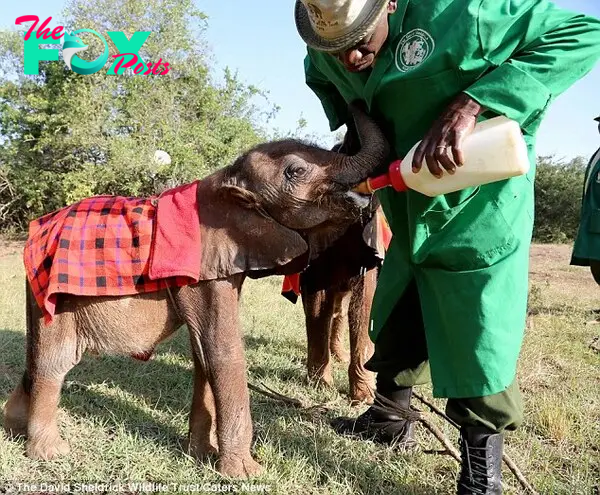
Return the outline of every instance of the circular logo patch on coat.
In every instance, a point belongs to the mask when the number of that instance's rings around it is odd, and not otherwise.
[[[435,47],[435,42],[431,35],[423,29],[413,29],[403,36],[397,46],[395,56],[395,62],[398,69],[403,72],[407,72],[415,68],[424,62],[431,54]]]

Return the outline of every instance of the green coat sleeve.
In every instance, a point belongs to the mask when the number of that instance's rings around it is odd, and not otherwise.
[[[495,113],[504,115],[518,122],[526,133],[534,135],[549,104],[561,93],[591,70],[600,56],[600,20],[593,17],[573,13],[559,8],[547,0],[481,0],[478,27],[480,47],[484,58],[493,68],[465,91],[482,105]]]
[[[349,117],[347,104],[333,83],[330,82],[319,70],[314,63],[309,50],[304,62],[305,67],[306,83],[310,87],[320,100],[329,121],[331,131],[336,130],[347,122]]]

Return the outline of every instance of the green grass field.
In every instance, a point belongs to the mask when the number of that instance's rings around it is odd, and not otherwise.
[[[292,305],[279,295],[281,278],[247,282],[244,289],[242,314],[250,382],[263,383],[280,392],[312,404],[327,403],[332,412],[314,415],[251,393],[251,399],[255,436],[254,454],[266,469],[254,485],[268,485],[271,493],[300,494],[453,494],[458,465],[451,457],[424,452],[441,448],[438,442],[419,425],[417,432],[421,450],[408,456],[367,442],[353,441],[335,436],[327,422],[334,414],[358,414],[363,408],[350,408],[346,397],[347,381],[343,364],[336,365],[337,390],[323,390],[308,384],[305,379],[305,339],[301,307]],[[60,419],[61,433],[71,444],[71,454],[53,462],[35,462],[24,456],[24,442],[8,440],[0,433],[0,494],[8,488],[8,482],[53,483],[151,481],[165,483],[197,484],[214,492],[217,487],[206,483],[225,483],[210,465],[198,465],[181,451],[180,441],[185,433],[193,380],[186,333],[183,328],[174,338],[161,346],[154,360],[143,364],[124,357],[87,357],[67,377],[62,396]],[[530,318],[519,371],[526,409],[524,428],[506,438],[506,450],[541,494],[599,494],[600,473],[600,380],[598,353],[589,346],[598,335],[599,325],[586,324],[600,300],[600,291],[585,269],[568,267],[568,246],[535,246],[532,252]],[[0,243],[0,408],[21,376],[24,365],[24,278],[19,244]],[[503,471],[508,493],[522,493],[509,470]],[[450,426],[435,420],[454,442],[457,436]],[[230,488],[251,494],[252,488],[235,482]],[[133,332],[144,321],[131,324]],[[421,393],[430,397],[430,389],[424,388]]]

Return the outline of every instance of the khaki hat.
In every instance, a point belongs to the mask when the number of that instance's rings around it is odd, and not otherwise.
[[[375,28],[382,15],[386,12],[389,0],[297,0],[295,7],[295,19],[298,32],[307,45],[317,50],[327,52],[341,52],[357,44]]]

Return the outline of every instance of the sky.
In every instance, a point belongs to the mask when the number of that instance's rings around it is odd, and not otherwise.
[[[283,132],[295,130],[300,117],[306,119],[308,126],[304,131],[332,139],[319,101],[304,83],[303,62],[306,49],[295,29],[293,14],[294,0],[262,0],[258,2],[211,0],[195,0],[198,7],[208,15],[208,29],[206,38],[212,53],[211,62],[216,75],[221,74],[225,66],[235,70],[243,82],[257,86],[268,92],[270,102],[281,108],[272,124]],[[577,156],[589,157],[600,145],[600,136],[593,118],[600,115],[600,65],[555,100],[540,129],[537,147],[538,155],[553,155],[567,159]],[[65,0],[0,0],[0,29],[11,28],[19,15],[36,14],[42,19],[60,16]],[[558,6],[600,17],[600,0],[554,0]]]

